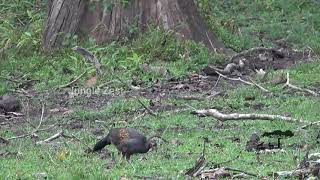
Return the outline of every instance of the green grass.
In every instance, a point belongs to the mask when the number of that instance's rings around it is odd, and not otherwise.
[[[227,121],[222,128],[215,119],[208,117],[200,118],[190,114],[191,109],[179,112],[167,111],[155,111],[160,116],[156,117],[147,114],[139,118],[136,109],[144,109],[134,97],[115,97],[109,102],[104,104],[95,99],[103,107],[90,109],[84,105],[94,100],[79,97],[69,101],[72,114],[60,116],[52,115],[44,119],[43,126],[58,123],[62,125],[37,134],[40,140],[45,139],[63,128],[68,136],[72,134],[81,139],[81,143],[63,137],[53,142],[60,142],[53,145],[35,145],[34,140],[29,137],[12,141],[9,145],[0,144],[0,151],[19,152],[19,156],[0,157],[0,179],[34,179],[33,174],[44,172],[48,174],[49,179],[116,179],[123,176],[132,179],[138,176],[164,177],[168,179],[184,179],[183,171],[191,167],[202,152],[202,137],[208,137],[210,141],[206,150],[206,158],[208,162],[218,163],[227,161],[238,156],[240,157],[223,165],[263,175],[276,171],[295,169],[296,163],[293,159],[296,155],[300,160],[305,154],[305,150],[288,146],[303,143],[314,144],[318,129],[310,128],[304,131],[295,131],[295,137],[283,140],[285,151],[271,154],[261,154],[261,162],[256,161],[256,153],[245,151],[245,143],[253,132],[271,131],[276,129],[287,130],[297,130],[298,124],[275,121]],[[172,77],[180,77],[192,72],[199,72],[206,64],[221,62],[225,58],[221,55],[210,53],[204,45],[188,41],[177,41],[170,32],[152,26],[144,35],[139,35],[131,41],[98,45],[93,41],[79,42],[78,37],[70,37],[70,41],[66,42],[63,49],[51,54],[40,51],[40,39],[44,15],[44,11],[33,8],[34,0],[20,1],[10,4],[0,0],[1,19],[0,24],[0,74],[0,95],[19,88],[21,84],[5,80],[9,78],[21,81],[36,80],[32,87],[36,91],[45,91],[66,84],[85,71],[88,71],[76,84],[82,88],[86,80],[95,75],[94,67],[69,49],[74,45],[80,45],[87,48],[98,56],[105,68],[106,73],[100,76],[95,87],[120,77],[125,83],[140,79],[146,87],[158,79],[166,80],[159,72],[143,72],[140,67],[144,63],[156,67],[165,67]],[[319,3],[313,0],[297,1],[282,0],[254,1],[247,0],[221,1],[197,0],[201,12],[206,18],[209,25],[227,46],[237,51],[261,45],[272,46],[272,41],[279,38],[287,38],[294,48],[311,47],[315,53],[320,53],[319,15]],[[298,92],[285,95],[282,85],[261,84],[276,96],[268,96],[255,87],[242,85],[236,89],[229,88],[222,79],[219,84],[223,85],[225,94],[212,100],[198,101],[177,100],[172,98],[160,100],[164,103],[170,103],[180,105],[189,105],[197,109],[216,107],[221,107],[233,112],[248,113],[290,114],[292,117],[310,120],[319,120],[319,97],[312,97]],[[85,155],[84,150],[94,144],[98,137],[91,132],[96,128],[103,128],[106,134],[111,127],[135,127],[149,136],[160,128],[166,130],[163,136],[169,143],[158,141],[158,150],[142,155],[134,155],[129,162],[120,159],[115,148],[111,146],[106,148],[113,154],[116,162],[112,169],[107,169],[107,164],[112,160],[111,156],[104,159],[97,154]],[[269,72],[267,80],[278,74],[290,73],[291,83],[303,87],[318,87],[320,80],[320,64],[318,59],[314,57],[313,62],[295,65],[289,69]],[[25,125],[12,128],[0,128],[0,137],[10,137],[18,135],[20,131],[29,132],[34,129]],[[84,126],[79,129],[71,129],[69,123],[80,122]],[[30,116],[32,123],[38,125],[40,116]],[[227,138],[236,136],[240,138],[240,143],[233,142]],[[114,83],[112,88],[128,88],[120,83]],[[254,109],[249,105],[262,104],[262,109]],[[320,152],[319,144],[311,152]],[[244,100],[249,96],[255,96],[253,101]],[[64,160],[57,156],[66,151]],[[171,143],[178,138],[182,145]],[[261,42],[258,37],[261,31],[264,35]],[[145,105],[150,101],[141,97]],[[200,92],[196,95],[204,95],[208,92]],[[48,107],[57,106],[48,102]],[[262,139],[266,141],[276,141],[271,139]],[[161,46],[165,38],[166,44]],[[39,5],[44,9],[44,3]],[[24,25],[18,24],[21,20]]]
[[[225,165],[230,166],[265,175],[273,171],[293,169],[296,165],[292,158],[296,156],[301,157],[305,154],[294,148],[287,147],[285,152],[261,155],[262,163],[256,161],[256,153],[244,151],[246,141],[252,132],[270,131],[278,129],[296,129],[298,125],[279,121],[231,122],[225,122],[225,128],[216,128],[217,122],[211,118],[198,118],[186,111],[177,113],[169,112],[157,112],[161,117],[154,117],[150,115],[131,121],[137,114],[123,116],[119,114],[141,107],[132,99],[120,99],[115,103],[107,106],[99,111],[89,110],[80,110],[63,118],[54,118],[47,120],[45,124],[51,124],[57,121],[67,123],[75,120],[83,123],[83,129],[70,129],[63,127],[66,134],[72,134],[82,139],[81,143],[62,138],[55,141],[62,143],[55,145],[33,145],[32,140],[28,138],[17,140],[5,147],[5,150],[22,153],[21,158],[11,157],[1,158],[2,168],[1,177],[15,178],[32,178],[32,174],[42,172],[48,173],[49,178],[66,179],[100,179],[107,178],[142,176],[158,176],[170,178],[183,178],[181,171],[191,167],[202,151],[202,137],[208,137],[210,141],[206,153],[208,162],[220,163],[239,155],[239,158]],[[101,125],[94,120],[105,121],[105,132],[115,124],[117,128],[124,125],[115,123],[128,119],[128,126],[137,128],[147,134],[152,134],[157,128],[167,128],[163,136],[169,143],[158,142],[158,151],[150,151],[147,155],[136,155],[128,162],[120,160],[114,147],[107,147],[115,155],[116,163],[111,170],[106,170],[106,165],[112,158],[100,159],[97,154],[87,155],[83,152],[88,146],[92,146],[97,138],[89,131],[93,128]],[[317,119],[319,115],[318,111],[319,101],[308,97],[294,96],[281,96],[277,98],[267,98],[254,88],[243,87],[237,92],[229,91],[229,98],[221,97],[212,101],[190,103],[194,108],[204,108],[212,106],[227,107],[235,102],[244,102],[243,97],[250,92],[255,92],[256,96],[254,103],[264,103],[269,107],[261,112],[266,113],[274,113],[278,114],[290,112],[293,117],[310,119]],[[308,134],[300,132],[293,138],[283,140],[284,145],[302,142],[314,143],[315,130],[308,130]],[[57,132],[59,127],[37,135],[42,139],[48,137]],[[58,159],[57,154],[67,150],[66,158],[62,161]],[[236,111],[243,112],[252,112],[252,110],[241,105]],[[241,143],[232,142],[227,137],[240,137]],[[11,137],[16,134],[9,132],[1,132],[1,136]],[[174,139],[178,139],[183,144],[179,145],[170,143]],[[189,102],[180,100],[178,104],[182,105]],[[102,116],[110,114],[115,116]],[[147,159],[140,160],[142,156]],[[318,151],[319,147],[313,150]]]
[[[262,45],[267,46],[272,45],[272,41],[281,38],[285,38],[297,48],[300,48],[309,46],[313,48],[315,52],[319,54],[320,48],[319,50],[320,20],[319,22],[320,11],[318,10],[319,2],[311,0],[302,1],[296,0],[291,1],[285,0],[271,0],[263,1],[257,0],[253,1],[249,0],[221,1],[197,0],[198,3],[203,14],[207,17],[209,24],[212,28],[225,43],[229,47],[236,51],[240,51],[248,48]],[[264,34],[262,38],[262,43],[259,39],[260,33]]]

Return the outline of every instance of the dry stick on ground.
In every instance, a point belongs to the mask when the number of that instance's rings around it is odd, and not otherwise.
[[[157,114],[155,113],[148,107],[138,98],[136,98],[141,105],[147,110],[147,112],[153,116],[157,117]]]
[[[64,88],[68,87],[72,85],[80,79],[83,75],[87,73],[87,71],[84,72],[77,77],[75,79],[68,83],[64,85],[59,86],[58,88]]]
[[[190,100],[195,100],[202,101],[206,99],[207,98],[196,96],[175,96],[175,99]]]
[[[206,143],[207,139],[204,138],[204,141],[202,153],[201,155],[197,160],[194,166],[186,170],[187,171],[183,174],[193,177],[194,177],[200,174],[202,170],[205,166],[205,161],[206,161],[205,157],[205,153]]]
[[[237,169],[228,167],[225,167],[225,170],[238,172],[246,174],[252,176],[256,177],[260,177],[260,175],[252,173]]]
[[[279,115],[261,114],[240,114],[236,113],[228,114],[224,114],[220,112],[216,109],[209,109],[205,110],[197,110],[192,112],[192,114],[200,115],[201,116],[205,115],[206,116],[211,116],[221,121],[236,120],[281,120],[285,121],[290,122],[304,123],[311,124],[310,122],[302,119],[297,119],[289,117]],[[314,124],[315,124],[315,122],[311,122]]]
[[[277,178],[287,178],[294,177],[299,178],[297,177],[305,176],[305,175],[310,173],[310,170],[306,169],[296,169],[298,170],[285,171],[281,171],[273,173],[273,176]]]
[[[5,80],[10,81],[14,83],[22,83],[20,81],[6,77],[2,76],[0,76],[0,78]]]
[[[216,71],[217,74],[222,77],[229,80],[235,81],[239,81],[249,85],[255,86],[259,88],[263,91],[266,92],[270,92],[270,91],[259,85],[257,83],[251,82],[246,81],[240,78],[241,77],[235,78],[231,78],[224,75]]]
[[[287,79],[286,83],[283,87],[283,88],[287,87],[297,90],[304,92],[306,92],[315,96],[319,96],[319,94],[311,90],[302,88],[299,87],[291,84],[290,83],[289,73],[287,73],[286,77]]]
[[[22,138],[35,135],[35,133],[39,131],[39,127],[40,128],[43,121],[44,114],[45,108],[43,103],[42,105],[42,110],[40,120],[38,125],[33,131],[26,134],[25,134],[18,136],[13,137],[6,139],[9,143],[10,140],[19,139],[17,138]]]
[[[319,126],[320,126],[320,121],[315,121],[317,122],[312,122],[308,124],[301,127],[300,126],[301,129],[305,129],[314,125]]]
[[[59,132],[44,140],[36,142],[36,144],[46,144],[60,137],[61,136],[63,136],[63,131],[62,130],[60,131]]]
[[[226,164],[234,161],[240,158],[240,155],[237,156],[231,159],[221,162],[217,163],[211,162],[214,166],[215,167],[221,167],[222,164]]]
[[[209,37],[208,33],[206,31],[206,36],[209,41],[209,42],[215,53],[217,52],[217,50],[214,46],[210,38]]]
[[[216,87],[218,84],[221,78],[220,74],[213,88],[212,89]]]

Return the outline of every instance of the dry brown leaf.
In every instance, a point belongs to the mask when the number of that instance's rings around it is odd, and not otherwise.
[[[60,112],[64,114],[66,114],[71,112],[73,111],[69,109],[64,107],[60,107],[58,108],[54,108],[49,110],[49,112],[54,113],[60,113]]]
[[[86,80],[85,85],[85,87],[90,87],[94,86],[97,82],[97,76],[95,75]]]
[[[202,172],[200,177],[202,178],[200,179],[218,179],[224,177],[231,177],[231,174],[224,169],[226,168],[220,167],[222,168],[211,169],[213,170],[204,171]]]

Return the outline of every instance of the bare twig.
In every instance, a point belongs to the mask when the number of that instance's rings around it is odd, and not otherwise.
[[[62,137],[70,139],[73,139],[79,142],[82,142],[80,141],[82,140],[74,135],[66,135],[63,133],[62,132]]]
[[[196,161],[194,166],[189,169],[188,168],[184,174],[192,177],[197,176],[195,175],[199,174],[199,170],[200,172],[203,168],[205,164],[205,158],[202,154],[197,161]]]
[[[201,116],[205,115],[206,116],[211,116],[221,121],[236,120],[281,120],[289,122],[291,122],[305,123],[309,124],[311,122],[301,119],[297,119],[289,117],[279,115],[261,114],[240,114],[236,113],[228,114],[224,114],[220,112],[216,109],[209,109],[205,110],[197,110],[192,112],[192,114],[201,115]]]
[[[305,129],[311,126],[317,125],[315,126],[320,126],[320,121],[315,121],[317,122],[312,122],[308,124],[301,127],[301,129]]]
[[[158,115],[155,113],[148,107],[138,98],[136,98],[141,105],[146,109],[149,114],[156,117]]]
[[[13,79],[3,76],[0,76],[1,80],[2,79],[16,83],[20,83],[20,81]]]
[[[206,32],[206,36],[211,46],[215,53],[217,52],[217,50],[214,46],[208,34],[208,32]]]
[[[221,76],[219,74],[217,81],[216,80],[215,84],[213,88],[215,88],[218,84],[221,78]]]
[[[59,132],[44,140],[36,142],[36,144],[46,144],[62,136],[63,136],[63,131],[62,130],[60,131]]]
[[[35,134],[31,132],[29,133],[18,136],[11,137],[7,139],[8,141],[12,140],[26,137],[34,135]]]
[[[311,90],[303,88],[290,84],[290,81],[289,74],[288,72],[286,76],[287,78],[286,84],[282,87],[284,88],[287,87],[297,90],[311,94],[315,96],[319,96],[319,94]]]
[[[270,92],[270,91],[266,89],[252,80],[251,78],[248,79],[256,86],[265,92]]]
[[[34,131],[32,132],[34,133],[39,130],[40,127],[42,123],[45,109],[44,106],[44,104],[42,104],[42,110],[40,120],[38,125]]]
[[[228,167],[225,167],[225,171],[226,170],[232,171],[239,172],[252,176],[257,177],[261,177],[257,174],[252,173],[237,169]]]
[[[226,164],[234,161],[240,158],[240,155],[237,156],[231,159],[221,162],[217,163],[213,163],[214,166],[216,167],[220,167],[222,164]]]
[[[304,175],[309,173],[310,171],[307,169],[296,169],[298,170],[285,171],[281,171],[273,173],[273,177],[274,176],[278,178],[282,178],[295,177],[299,177],[304,176]]]
[[[189,100],[196,100],[200,101],[205,100],[205,98],[197,96],[175,96],[176,99]]]
[[[38,126],[32,131],[26,134],[21,135],[19,136],[11,137],[5,140],[9,141],[12,140],[26,137],[31,136],[35,136],[35,133],[39,131],[43,131],[45,129],[38,129],[40,128],[43,121],[44,114],[45,108],[43,103],[42,106],[42,110],[40,120]],[[46,128],[45,130],[47,130]]]
[[[76,82],[85,74],[86,74],[87,71],[84,72],[77,77],[75,79],[68,83],[64,85],[59,86],[58,88],[64,88],[68,87],[72,85]]]
[[[246,84],[258,87],[259,88],[263,91],[266,92],[270,92],[270,91],[257,84],[258,83],[250,82],[246,81],[240,78],[241,77],[235,78],[231,78],[220,73],[216,71],[217,74],[222,77],[229,80],[235,81],[239,81]]]
[[[199,175],[201,171],[205,168],[206,164],[205,161],[206,161],[205,157],[206,143],[208,142],[208,138],[206,137],[204,137],[203,140],[204,140],[202,152],[201,156],[200,156],[193,167],[189,169],[185,172],[185,175],[188,175],[192,177],[192,176],[195,177]]]

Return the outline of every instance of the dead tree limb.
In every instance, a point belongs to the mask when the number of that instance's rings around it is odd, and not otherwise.
[[[226,170],[238,172],[246,174],[250,176],[256,177],[260,177],[260,175],[252,173],[238,169],[233,168],[229,167],[225,167],[224,169]]]
[[[224,114],[220,112],[216,109],[209,109],[205,110],[197,110],[192,112],[192,114],[195,114],[199,116],[211,116],[219,120],[219,121],[242,120],[281,120],[289,122],[293,122],[310,124],[310,122],[302,119],[298,119],[284,116],[279,115],[261,114],[240,114],[236,113],[228,114]]]
[[[301,177],[305,177],[306,175],[306,174],[310,173],[309,170],[305,169],[296,169],[298,170],[285,171],[281,171],[273,173],[273,176],[279,178],[290,178],[297,177],[295,178]]]
[[[202,101],[206,99],[207,98],[196,96],[175,96],[175,99],[189,100],[193,100]]]
[[[265,92],[270,92],[270,91],[260,85],[259,85],[251,80],[253,82],[249,82],[242,79],[240,77],[234,78],[229,77],[222,74],[216,71],[216,73],[220,76],[218,77],[222,77],[229,80],[235,81],[239,81],[246,84],[258,87],[260,89]]]
[[[61,136],[63,136],[63,131],[62,130],[60,131],[59,132],[44,140],[36,142],[37,145],[42,144],[46,144],[60,137]]]
[[[141,105],[145,108],[150,115],[157,117],[157,114],[155,113],[148,107],[138,98],[136,98]]]
[[[287,87],[300,91],[308,93],[314,96],[319,96],[319,94],[311,90],[303,88],[290,84],[290,80],[289,73],[287,73],[286,78],[287,79],[286,83],[283,87],[283,88]]]
[[[68,83],[64,85],[59,86],[58,88],[65,88],[70,86],[77,82],[83,75],[87,73],[87,71],[84,72],[77,77],[75,79]]]
[[[40,128],[43,121],[44,114],[45,108],[43,103],[42,106],[42,110],[40,120],[38,126],[32,131],[26,134],[25,134],[18,136],[11,137],[7,139],[3,138],[2,139],[6,142],[8,143],[11,139],[12,140],[22,138],[30,136],[36,136],[36,134],[35,133],[39,131],[39,127]]]

